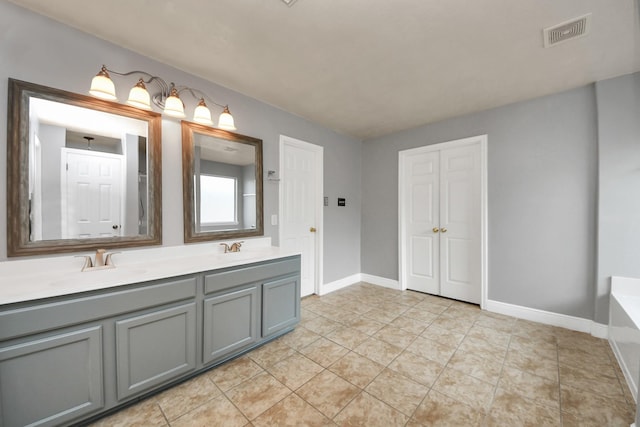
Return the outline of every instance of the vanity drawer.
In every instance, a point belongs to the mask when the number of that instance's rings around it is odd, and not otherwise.
[[[263,282],[269,279],[290,274],[299,272],[300,268],[300,262],[298,257],[293,257],[273,262],[269,262],[238,268],[233,268],[205,274],[204,279],[204,293],[208,294],[241,285],[250,283]]]
[[[0,341],[90,321],[99,319],[195,297],[197,280],[194,276],[180,279],[144,285],[119,291],[111,291],[107,293],[83,297],[76,297],[38,305],[27,306],[20,308],[10,309],[0,313]]]

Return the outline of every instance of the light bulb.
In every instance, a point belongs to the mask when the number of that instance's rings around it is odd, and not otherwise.
[[[184,110],[184,106],[179,96],[177,89],[175,87],[171,89],[170,95],[165,101],[164,112],[168,115],[174,117],[183,118],[185,117]]]
[[[115,92],[115,88],[114,84],[111,80],[105,65],[103,65],[101,69],[97,75],[92,79],[91,86],[89,93],[94,96],[104,99],[111,100],[117,100]]]
[[[194,116],[193,121],[202,124],[212,126],[213,122],[211,118],[211,113],[205,102],[203,98],[201,98],[199,103],[194,112]]]
[[[228,107],[229,106],[225,106],[224,109],[219,118],[218,127],[219,128],[227,130],[236,130],[233,117],[230,113]]]
[[[127,103],[135,107],[148,110],[151,109],[150,100],[150,95],[146,88],[142,78],[140,78],[137,84],[131,89]]]

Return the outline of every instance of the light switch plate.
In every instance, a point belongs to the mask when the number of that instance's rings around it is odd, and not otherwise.
[[[271,225],[274,226],[278,225],[278,215],[276,214],[272,214],[271,217]]]

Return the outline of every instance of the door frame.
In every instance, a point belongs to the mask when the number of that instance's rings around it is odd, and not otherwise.
[[[316,190],[317,198],[315,207],[316,221],[315,257],[314,262],[315,266],[314,283],[314,293],[320,295],[321,286],[323,283],[323,238],[324,234],[323,221],[323,158],[324,147],[310,143],[284,135],[280,135],[279,144],[279,159],[280,171],[279,194],[278,198],[279,210],[278,214],[279,222],[279,245],[283,240],[283,222],[281,221],[284,210],[283,201],[283,192],[285,176],[283,167],[285,146],[287,145],[314,152],[316,164]]]
[[[487,183],[487,150],[488,136],[486,134],[476,136],[418,147],[399,151],[398,170],[398,224],[399,284],[401,290],[407,290],[406,272],[407,262],[405,250],[406,238],[405,234],[406,230],[403,218],[406,201],[408,196],[403,181],[406,165],[406,159],[409,155],[479,144],[480,146],[480,166],[481,170],[480,209],[481,228],[480,232],[481,248],[481,275],[480,279],[481,287],[481,297],[480,308],[485,309],[488,298],[488,244],[487,240],[488,232]]]

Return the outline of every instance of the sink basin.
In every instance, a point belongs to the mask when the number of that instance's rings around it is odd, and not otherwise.
[[[148,272],[144,269],[114,268],[110,269],[80,272],[70,274],[63,278],[58,280],[52,281],[49,285],[54,287],[59,286],[91,285],[97,282],[106,284],[109,283],[116,283],[130,279]]]

